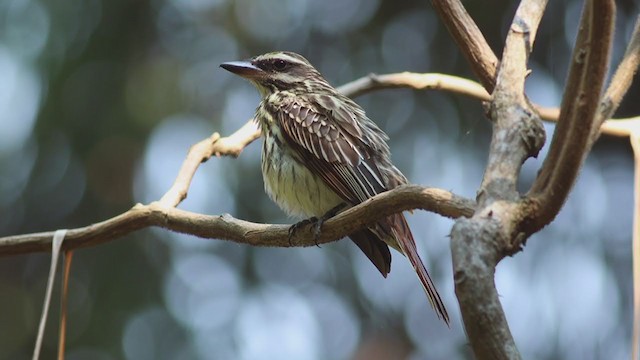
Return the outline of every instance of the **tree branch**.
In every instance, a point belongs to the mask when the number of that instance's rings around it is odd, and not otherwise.
[[[617,119],[614,121],[608,120],[603,123],[600,134],[605,134],[615,136],[626,137],[630,137],[634,131],[638,131],[640,128],[640,116],[630,118],[622,119]],[[592,138],[592,140],[597,140],[595,139]]]
[[[424,73],[402,72],[401,73],[381,74],[383,75],[372,74],[350,82],[338,88],[342,93],[350,97],[357,97],[375,91],[384,89],[405,88],[410,88],[416,90],[441,90],[454,93],[481,100],[486,101],[490,100],[490,95],[483,86],[474,81],[459,77],[450,75],[435,73]]]
[[[531,51],[539,23],[547,1],[524,1],[520,3],[508,33],[491,105],[490,116],[493,121],[493,132],[488,161],[478,197],[478,208],[471,219],[458,219],[452,230],[451,244],[456,294],[458,299],[467,335],[477,359],[519,359],[520,355],[513,339],[495,288],[494,278],[496,265],[502,259],[505,248],[509,248],[521,218],[519,207],[520,198],[516,186],[522,163],[529,157],[536,155],[544,143],[545,136],[540,117],[531,108],[524,94],[524,82],[526,77],[528,57]]]
[[[259,129],[254,121],[249,121],[233,134],[227,137],[221,138],[217,132],[213,134],[208,138],[201,141],[191,147],[172,186],[163,196],[159,201],[162,206],[175,207],[185,199],[192,180],[200,164],[207,161],[212,155],[220,156],[224,155],[237,157],[246,146],[261,136]]]
[[[523,1],[518,8],[508,34],[490,109],[490,116],[494,124],[488,162],[478,198],[480,207],[496,199],[505,200],[517,200],[519,196],[516,190],[516,186],[522,163],[531,156],[537,156],[545,141],[544,130],[539,116],[531,108],[525,97],[524,87],[527,70],[527,61],[532,48],[538,25],[546,5],[546,1]]]
[[[635,180],[634,191],[634,212],[632,238],[632,260],[634,292],[633,293],[633,320],[632,337],[631,341],[632,345],[632,359],[638,359],[640,354],[640,130],[631,134],[630,139],[634,156],[634,176]]]
[[[456,0],[432,0],[433,6],[463,53],[476,75],[480,80],[484,87],[490,91],[494,88],[495,82],[495,77],[498,60],[496,56],[488,44],[481,32],[460,1]]]
[[[459,0],[432,0],[433,6],[456,42],[485,89],[491,91],[494,87],[498,59],[490,47],[475,23]],[[629,137],[629,124],[617,124],[609,119],[617,108],[622,97],[627,91],[633,76],[638,68],[638,49],[640,45],[640,16],[634,30],[632,38],[623,61],[620,65],[612,81],[603,105],[602,115],[600,119],[601,133],[616,136]],[[544,120],[557,121],[559,116],[559,108],[549,108],[533,105]],[[460,93],[484,100],[484,96],[477,96],[473,93]],[[592,142],[596,140],[599,135],[594,135]],[[631,48],[636,50],[631,52],[633,55],[629,57]]]
[[[148,205],[138,204],[128,211],[111,219],[85,227],[67,230],[63,249],[67,250],[99,245],[141,229],[153,226],[210,239],[220,239],[257,246],[267,246],[282,247],[316,245],[316,240],[311,236],[313,224],[305,226],[296,231],[289,244],[289,225],[260,224],[236,219],[229,215],[212,216],[194,213],[166,206],[157,201]],[[421,209],[433,212],[452,218],[473,215],[475,202],[444,190],[413,185],[405,185],[378,195],[359,205],[349,209],[326,221],[323,225],[322,231],[317,243],[324,243],[335,241],[365,226],[394,213],[414,209]],[[0,255],[11,255],[34,252],[50,252],[53,231],[0,238]]]
[[[424,73],[403,72],[378,75],[373,73],[340,86],[338,90],[350,97],[357,97],[371,92],[385,89],[406,88],[417,90],[440,90],[465,96],[482,101],[491,101],[491,96],[482,85],[472,80],[450,75],[435,73]],[[601,133],[616,136],[628,136],[627,125],[618,123],[632,119],[608,119],[602,125]],[[560,113],[559,108],[545,107],[535,104],[530,104],[543,119],[548,121],[557,122]]]
[[[548,155],[529,193],[531,210],[530,218],[525,230],[529,234],[534,233],[553,220],[561,208],[574,183],[580,168],[590,149],[592,129],[599,123],[597,113],[608,69],[614,25],[615,3],[609,0],[590,0],[585,3],[578,35],[561,107],[560,117],[553,138]]]
[[[612,116],[619,106],[624,96],[627,92],[640,65],[640,16],[637,17],[632,35],[621,62],[618,66],[601,102],[597,120],[594,125],[590,141],[590,147],[599,136],[601,131],[605,133],[607,124],[605,120]],[[631,137],[631,132],[629,127],[627,127],[628,132],[626,135]],[[615,125],[620,126],[620,124]]]

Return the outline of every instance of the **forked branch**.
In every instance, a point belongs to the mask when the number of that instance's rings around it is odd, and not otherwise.
[[[508,33],[491,105],[490,115],[493,125],[493,132],[488,161],[481,187],[478,193],[478,208],[471,219],[457,219],[451,233],[451,244],[456,294],[459,302],[466,332],[477,359],[519,359],[520,355],[510,331],[494,282],[495,268],[503,255],[503,251],[514,237],[514,232],[520,220],[519,197],[516,186],[522,163],[529,157],[536,154],[544,143],[544,132],[541,121],[526,99],[524,92],[524,82],[527,70],[527,62],[546,3],[545,1],[525,1],[520,3]]]

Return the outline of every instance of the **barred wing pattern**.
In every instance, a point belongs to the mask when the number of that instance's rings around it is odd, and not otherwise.
[[[279,111],[281,128],[295,146],[306,164],[311,164],[314,168],[341,197],[351,204],[357,204],[387,189],[383,176],[375,161],[376,151],[372,149],[365,133],[356,125],[355,120],[349,121],[336,121],[335,111],[330,121],[324,113],[319,111],[310,104],[302,104],[298,99],[286,98]],[[321,95],[326,100],[329,96]]]
[[[353,205],[360,203],[375,195],[407,182],[404,176],[391,164],[389,148],[386,143],[387,137],[372,121],[368,119],[361,108],[349,99],[341,96],[337,98],[324,94],[307,94],[308,103],[302,102],[301,97],[289,96],[280,93],[279,109],[273,112],[279,114],[277,120],[285,138],[295,150],[301,161],[314,173],[319,176],[338,194],[347,202]],[[406,255],[416,272],[432,306],[440,317],[449,325],[449,318],[445,307],[433,283],[417,252],[415,241],[403,215],[397,213],[378,223],[377,227],[361,230],[349,236],[385,277],[390,271],[391,256],[387,244],[391,245]]]

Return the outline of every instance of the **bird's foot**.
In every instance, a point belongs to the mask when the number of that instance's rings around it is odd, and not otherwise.
[[[314,237],[315,245],[319,247],[318,241],[320,237],[321,233],[322,226],[325,221],[335,216],[338,212],[346,207],[346,204],[339,204],[320,217],[312,217],[308,219],[303,220],[291,226],[289,230],[289,245],[292,246],[291,240],[296,231],[303,227],[312,223],[312,227],[311,231]]]
[[[318,218],[314,217],[312,217],[308,219],[305,219],[299,222],[292,225],[289,229],[288,233],[289,233],[288,237],[289,245],[293,246],[292,242],[292,238],[297,231],[301,228],[310,224],[315,224],[318,220]],[[316,240],[316,244],[317,246],[317,242]]]

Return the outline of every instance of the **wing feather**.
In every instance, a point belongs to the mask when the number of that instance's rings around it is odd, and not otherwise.
[[[340,108],[334,113],[339,114],[341,118],[349,118],[349,121],[336,121],[328,119],[329,110],[315,107],[311,104],[302,104],[299,99],[291,99],[283,101],[278,113],[282,114],[277,118],[285,135],[285,139],[291,143],[301,158],[313,172],[324,179],[326,183],[346,201],[352,204],[356,204],[388,189],[372,156],[376,153],[371,147],[354,135],[360,136],[363,132],[358,126],[354,115],[349,115],[345,109]],[[322,95],[321,103],[334,106],[329,96]]]

